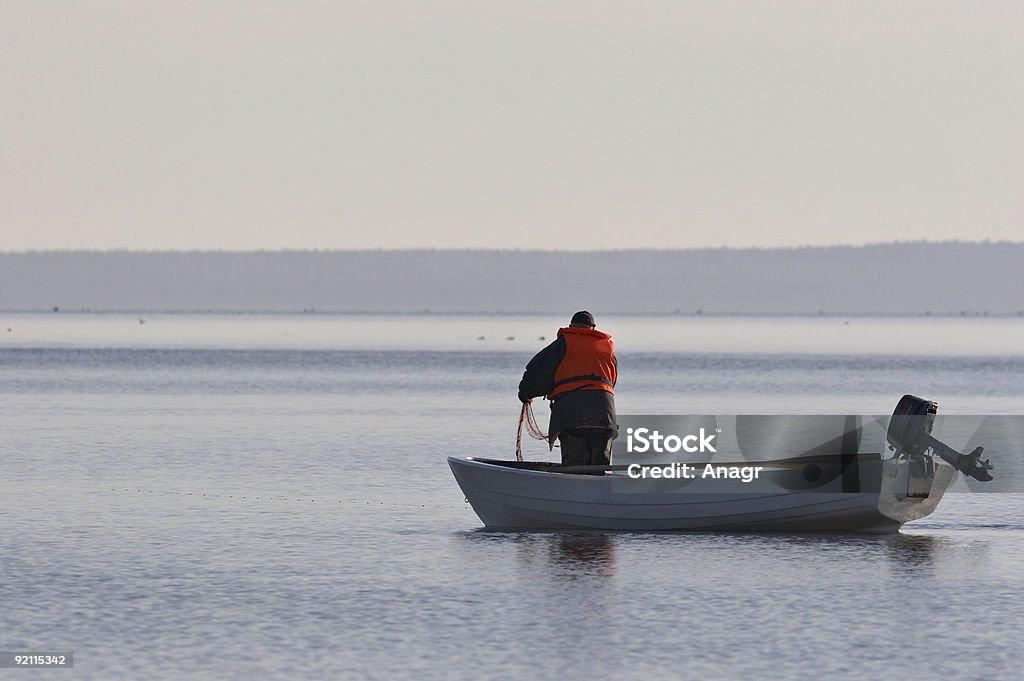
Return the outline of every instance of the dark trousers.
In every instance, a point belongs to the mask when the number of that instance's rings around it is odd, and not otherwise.
[[[567,466],[594,465],[610,465],[612,442],[612,432],[601,428],[579,428],[564,431],[558,434],[558,439],[560,444],[562,465]]]

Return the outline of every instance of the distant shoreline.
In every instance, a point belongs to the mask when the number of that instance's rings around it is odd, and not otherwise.
[[[1024,243],[909,242],[879,245],[774,249],[695,249],[691,250],[565,251],[428,250],[203,252],[61,251],[0,254],[0,311],[76,311],[355,314],[567,314],[585,308],[601,314],[707,316],[849,316],[876,315],[978,317],[1024,315]]]

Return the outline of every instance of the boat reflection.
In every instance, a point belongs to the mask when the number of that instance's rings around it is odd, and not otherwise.
[[[567,531],[561,532],[520,534],[514,541],[519,562],[525,568],[539,571],[556,578],[573,580],[611,577],[614,573],[615,561],[615,537],[612,533]]]
[[[604,578],[613,576],[615,571],[616,534],[607,532],[565,531],[539,532],[507,532],[482,529],[460,534],[465,538],[490,542],[506,542],[515,547],[517,561],[525,571],[552,575],[559,578],[578,579]]]
[[[615,556],[615,538],[612,534],[592,533],[558,533],[547,536],[547,552],[550,563],[555,572],[570,577],[581,577],[598,576],[609,577],[614,574]]]
[[[733,552],[770,571],[790,562],[793,557],[801,557],[801,563],[839,575],[852,568],[861,569],[870,564],[879,565],[896,575],[930,577],[948,574],[964,574],[983,566],[991,546],[984,540],[926,534],[866,535],[862,534],[704,533],[663,532],[655,533],[620,533],[592,531],[504,532],[481,529],[463,533],[463,537],[495,543],[513,549],[519,573],[532,580],[540,578],[559,581],[597,582],[616,576],[618,543],[626,540],[632,551],[682,551],[690,559],[701,554],[713,555],[723,550]]]
[[[931,535],[917,535],[895,534],[880,538],[884,549],[883,554],[895,568],[906,571],[916,571],[934,568],[938,552],[941,548],[942,539]]]
[[[934,571],[944,574],[960,576],[978,573],[985,570],[991,559],[992,543],[987,539],[973,536],[908,534],[901,534],[884,537],[886,556],[893,567],[908,571],[930,572]]]

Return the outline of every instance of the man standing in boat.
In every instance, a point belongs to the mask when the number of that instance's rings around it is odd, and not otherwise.
[[[560,442],[562,465],[606,465],[610,464],[612,440],[618,435],[614,397],[614,388],[617,378],[617,364],[610,335],[597,330],[593,315],[586,310],[574,314],[568,327],[559,329],[556,340],[536,354],[527,365],[518,392],[520,402],[529,403],[535,397],[544,396],[551,401],[551,413],[548,430],[549,443],[552,447],[556,439]]]

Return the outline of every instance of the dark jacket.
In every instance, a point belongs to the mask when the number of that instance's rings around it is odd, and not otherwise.
[[[553,444],[559,433],[565,430],[584,427],[597,427],[611,430],[615,438],[618,433],[614,396],[605,390],[575,390],[558,396],[551,404],[551,414],[548,429],[549,441]],[[519,397],[521,401],[546,395],[552,390],[556,370],[566,354],[566,342],[561,336],[534,356],[527,365],[519,387]]]

